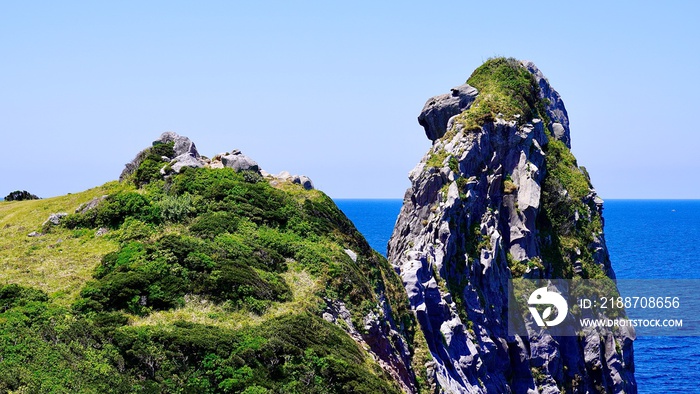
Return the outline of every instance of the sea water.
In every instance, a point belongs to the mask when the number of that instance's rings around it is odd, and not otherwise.
[[[700,200],[607,200],[604,206],[605,235],[613,267],[619,279],[700,279]],[[639,393],[700,393],[700,337],[640,337],[635,340],[635,372]],[[374,249],[386,256],[386,247],[402,204],[401,200],[339,200],[335,202],[353,222]]]

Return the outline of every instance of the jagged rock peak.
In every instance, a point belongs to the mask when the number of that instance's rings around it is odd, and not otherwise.
[[[623,328],[613,335],[601,336],[594,330],[584,330],[579,337],[555,337],[536,331],[526,337],[508,336],[508,278],[519,277],[542,279],[605,276],[615,278],[603,234],[602,205],[585,171],[570,152],[569,122],[561,97],[532,63],[500,58],[489,60],[473,72],[467,83],[449,94],[430,99],[419,119],[433,145],[409,175],[410,185],[388,246],[388,259],[400,275],[433,359],[431,379],[442,393],[557,393],[563,390],[574,393],[609,392],[636,393],[632,340],[635,332]]]
[[[543,115],[549,119],[546,125],[555,138],[561,140],[570,148],[569,123],[567,112],[559,93],[553,89],[539,69],[531,61],[520,61],[513,59],[498,58],[490,60],[476,70],[465,84],[452,88],[450,93],[440,95],[430,98],[426,103],[418,118],[418,122],[424,128],[427,138],[434,142],[443,137],[452,127],[462,127],[456,121],[459,115],[476,120],[478,124],[487,119],[503,118],[507,120],[516,120],[521,123],[531,121],[538,110],[535,106],[540,105],[545,109]],[[494,84],[490,74],[503,71],[502,64],[507,64],[511,70],[507,72],[507,79]],[[515,99],[502,101],[505,96]]]

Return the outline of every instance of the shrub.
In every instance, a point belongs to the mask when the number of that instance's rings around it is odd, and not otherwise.
[[[63,219],[62,224],[66,227],[71,229],[79,227],[95,228],[96,227],[104,227],[117,228],[129,217],[136,219],[144,223],[157,224],[161,221],[160,209],[151,202],[148,197],[136,192],[118,192],[118,193],[110,195],[94,209],[81,213],[70,214]]]
[[[177,223],[184,220],[196,211],[193,204],[194,200],[193,196],[189,193],[185,193],[178,196],[165,196],[156,204],[160,211],[161,219],[165,222]]]
[[[154,229],[152,225],[147,224],[139,220],[132,217],[127,217],[124,221],[120,228],[118,238],[122,242],[134,240],[146,240],[154,233]]]
[[[17,190],[10,193],[6,196],[4,198],[5,201],[13,201],[34,200],[39,199],[39,197],[26,191],[27,190],[21,191]]]
[[[510,179],[505,179],[503,185],[503,190],[505,194],[511,194],[517,191],[518,189],[517,185]]]
[[[163,162],[163,156],[172,159],[174,156],[174,142],[163,143],[155,142],[153,146],[149,148],[139,166],[135,171],[133,181],[136,186],[140,187],[154,180],[163,179],[159,170],[169,163]]]
[[[48,295],[40,290],[21,286],[16,284],[11,284],[0,287],[0,312],[3,312],[11,307],[24,305],[29,302],[44,302],[48,301]]]
[[[209,212],[199,216],[190,227],[191,232],[201,237],[213,239],[215,237],[220,234],[235,232],[238,225],[239,219],[234,213],[228,212]]]

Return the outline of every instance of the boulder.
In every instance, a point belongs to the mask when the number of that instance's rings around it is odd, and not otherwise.
[[[221,161],[224,167],[231,168],[238,172],[243,171],[252,171],[260,174],[260,169],[257,163],[249,157],[243,154],[238,150],[233,150],[230,154],[221,154]]]
[[[174,142],[174,147],[173,147],[176,157],[183,155],[187,155],[191,156],[195,158],[200,158],[200,154],[198,152],[194,143],[187,137],[178,135],[177,133],[171,132],[164,132],[155,142],[166,143],[170,142]]]
[[[68,215],[68,214],[64,212],[60,212],[58,213],[52,213],[44,223],[44,225],[48,224],[57,225],[59,224],[62,218]]]
[[[204,161],[197,157],[195,157],[189,153],[185,153],[176,157],[170,164],[171,167],[174,172],[179,173],[183,167],[201,168],[205,166]],[[165,168],[160,173],[166,173]]]
[[[314,189],[314,187],[313,183],[309,177],[302,175],[300,176],[296,175],[292,177],[292,182],[296,184],[299,184],[303,186],[305,190],[310,190]]]
[[[439,139],[446,133],[449,120],[454,116],[469,108],[478,94],[477,89],[467,84],[464,84],[451,89],[451,93],[440,95],[433,97],[427,101],[418,118],[419,125],[423,126],[427,137],[432,141]]]
[[[81,204],[76,208],[75,213],[84,213],[97,207],[101,201],[102,201],[108,197],[107,195],[101,195],[103,196],[96,197],[89,201]]]

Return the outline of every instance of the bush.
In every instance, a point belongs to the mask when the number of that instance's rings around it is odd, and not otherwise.
[[[15,284],[11,284],[0,287],[0,312],[3,312],[8,309],[17,306],[22,306],[30,302],[44,302],[48,301],[48,295],[42,291],[36,289],[25,287]]]
[[[238,225],[239,219],[234,213],[228,212],[209,212],[199,216],[190,227],[191,232],[201,237],[212,239],[220,234],[228,233],[232,233],[236,231]]]
[[[160,209],[161,219],[165,222],[177,223],[183,221],[195,212],[194,203],[194,199],[192,195],[188,193],[185,193],[179,196],[165,196],[155,205]]]
[[[118,192],[118,193],[110,195],[94,209],[81,213],[70,214],[63,219],[62,224],[66,227],[72,229],[79,227],[93,228],[98,227],[108,227],[116,229],[129,217],[136,219],[143,223],[156,224],[160,223],[161,219],[160,208],[152,203],[148,197],[136,192]]]
[[[152,244],[136,242],[126,242],[118,251],[106,254],[94,275],[95,280],[87,284],[81,293],[82,299],[75,304],[76,310],[111,311],[124,310],[138,314],[146,314],[153,310],[163,310],[181,305],[185,294],[199,294],[221,303],[229,301],[239,307],[244,307],[261,314],[270,304],[259,301],[286,301],[291,299],[291,290],[283,278],[276,273],[267,271],[273,269],[281,270],[285,260],[274,251],[256,245],[252,247],[236,236],[218,237],[215,243],[184,235],[167,234]]]
[[[262,326],[234,331],[184,322],[179,322],[169,328],[147,327],[126,327],[115,334],[115,344],[120,350],[130,374],[142,377],[138,384],[152,392],[187,392],[302,393],[401,393],[399,389],[381,378],[371,370],[355,342],[341,328],[302,311],[299,315],[287,315],[269,320]]]
[[[133,181],[137,188],[156,180],[162,179],[160,169],[169,164],[163,161],[163,157],[166,157],[170,159],[174,158],[174,142],[163,143],[155,142],[153,146],[149,148],[134,174]]]
[[[6,196],[4,198],[5,201],[14,201],[33,200],[40,199],[39,197],[26,191],[27,190],[21,191],[17,190],[10,193]]]
[[[118,239],[123,242],[134,240],[146,240],[154,233],[154,229],[152,225],[147,224],[139,220],[132,217],[127,217],[124,221],[119,230]]]

